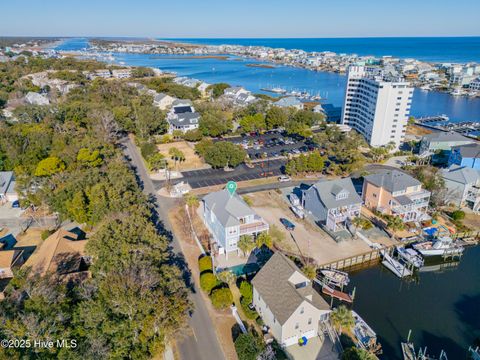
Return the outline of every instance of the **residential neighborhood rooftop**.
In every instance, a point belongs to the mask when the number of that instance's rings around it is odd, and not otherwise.
[[[294,263],[284,255],[277,251],[263,267],[252,280],[252,284],[268,305],[275,317],[281,324],[285,323],[296,309],[305,301],[310,303],[319,310],[329,310],[330,306],[313,288],[310,280],[305,277]],[[295,283],[291,281],[292,277],[302,280]],[[298,286],[299,283],[304,284],[304,286]]]
[[[480,145],[479,143],[475,143],[473,144],[463,145],[454,147],[453,146],[452,151],[457,150],[459,151],[462,157],[473,158],[479,158],[480,156]]]
[[[237,219],[250,215],[254,213],[254,212],[238,194],[230,195],[229,191],[225,189],[220,191],[211,193],[205,196],[203,200],[206,204],[216,216],[219,221],[224,227],[240,225],[240,221]]]
[[[335,208],[348,205],[360,203],[362,201],[360,197],[357,193],[350,178],[345,178],[341,179],[327,180],[324,179],[319,181],[312,186],[317,189],[318,195],[327,208]]]
[[[397,170],[382,170],[382,171],[365,177],[365,181],[367,181],[372,184],[378,187],[381,187],[390,192],[395,192],[403,190],[410,187],[421,185],[421,182],[409,175],[404,172]]]
[[[476,183],[480,178],[480,171],[469,167],[463,167],[455,165],[452,165],[450,168],[441,170],[442,176],[445,180],[446,179],[463,184],[467,184]]]

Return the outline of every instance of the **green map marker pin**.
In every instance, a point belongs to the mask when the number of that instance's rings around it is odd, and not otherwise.
[[[237,183],[233,181],[229,181],[226,186],[227,189],[231,196],[233,196],[237,188]]]

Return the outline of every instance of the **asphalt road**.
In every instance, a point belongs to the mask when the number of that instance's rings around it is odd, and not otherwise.
[[[275,159],[273,160],[263,161],[254,163],[254,167],[250,168],[243,164],[239,165],[232,171],[225,171],[222,169],[207,169],[188,171],[182,172],[183,178],[172,180],[172,183],[176,183],[182,181],[188,182],[193,189],[205,187],[225,184],[229,181],[234,181],[238,182],[262,178],[265,177],[265,173],[268,173],[268,176],[278,176],[282,174],[282,169],[286,162],[286,159]],[[153,181],[155,188],[159,189],[164,186],[165,181]]]
[[[225,358],[215,333],[214,327],[200,293],[196,292],[190,292],[190,298],[195,309],[189,319],[189,325],[193,333],[177,340],[177,343],[181,358],[187,360],[195,359],[208,360],[220,360]],[[122,142],[124,149],[124,153],[135,171],[145,194],[154,201],[155,208],[157,212],[159,220],[165,232],[171,234],[171,244],[173,251],[179,258],[183,258],[178,240],[174,235],[172,231],[172,227],[168,217],[168,211],[175,202],[175,200],[164,198],[159,199],[154,186],[145,168],[143,161],[134,144],[126,137]]]

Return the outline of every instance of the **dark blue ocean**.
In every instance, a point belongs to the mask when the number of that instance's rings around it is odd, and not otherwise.
[[[387,55],[403,58],[414,58],[420,60],[432,62],[480,62],[480,37],[407,37],[405,38],[269,38],[209,38],[187,39],[163,39],[167,40],[175,40],[198,44],[215,45],[228,44],[250,46],[263,46],[275,48],[299,49],[310,52],[332,51],[338,53],[365,55],[371,55],[379,57]]]
[[[326,99],[324,103],[331,103],[337,106],[342,106],[344,97],[346,77],[340,74],[325,72],[316,72],[304,69],[285,66],[278,66],[274,68],[267,68],[249,67],[245,65],[259,62],[255,60],[232,57],[228,60],[192,58],[187,56],[167,56],[144,54],[114,54],[116,62],[130,65],[155,67],[163,70],[176,72],[178,75],[196,78],[211,83],[225,82],[231,85],[240,85],[255,93],[264,93],[261,88],[278,86],[291,90],[305,90],[313,94],[319,94]],[[468,121],[480,121],[480,98],[475,99],[464,97],[455,97],[445,93],[415,90],[410,114],[416,117],[443,114],[448,115],[453,122]],[[79,50],[88,46],[88,39],[69,39],[56,48],[60,50]],[[314,40],[343,41],[360,39],[270,39],[272,46],[281,46],[279,42],[285,47],[287,43],[301,45],[302,41],[310,42]],[[480,49],[480,38],[456,38],[460,42],[455,46],[459,53],[468,53],[469,46],[461,47],[462,39],[468,43],[472,39],[476,39],[477,43],[476,50]],[[226,41],[228,39],[204,39],[214,42]],[[248,39],[254,43],[261,41],[267,41],[267,39]],[[443,39],[450,41],[455,38],[429,38],[433,39]],[[445,53],[452,52],[452,48],[447,48]],[[380,51],[378,43],[374,48]],[[246,38],[241,40],[247,42]],[[479,54],[476,59],[480,59]]]

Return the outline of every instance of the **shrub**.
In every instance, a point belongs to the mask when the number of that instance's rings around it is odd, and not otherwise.
[[[465,217],[465,212],[461,210],[457,210],[453,212],[452,211],[451,218],[456,221],[463,220]]]
[[[207,293],[210,294],[212,290],[212,289],[216,287],[218,283],[218,280],[214,274],[210,272],[205,272],[201,274],[200,279],[200,285],[203,290]]]
[[[243,311],[248,319],[250,319],[254,320],[258,318],[258,314],[255,310],[251,310],[249,307],[250,302],[251,304],[251,299],[250,301],[244,297],[242,297],[242,299],[240,301]]]
[[[213,271],[212,262],[211,257],[207,255],[202,257],[198,259],[199,269],[200,273],[204,273],[203,272],[208,270]]]
[[[232,303],[233,301],[233,296],[229,288],[226,287],[222,288],[214,289],[211,295],[211,298],[213,306],[217,309],[225,309],[229,307]]]
[[[239,360],[256,360],[258,356],[263,349],[263,345],[260,339],[252,334],[248,333],[246,334],[240,334],[235,341],[235,347]]]
[[[253,290],[252,286],[248,281],[244,280],[240,285],[240,287],[239,289],[243,299],[245,299],[249,304],[252,300],[253,296]]]
[[[140,150],[142,155],[144,159],[148,159],[149,158],[156,153],[157,153],[157,148],[155,144],[151,142],[144,142],[140,144]]]
[[[44,240],[48,238],[53,232],[53,231],[46,229],[48,230],[43,230],[41,233],[41,239]]]

